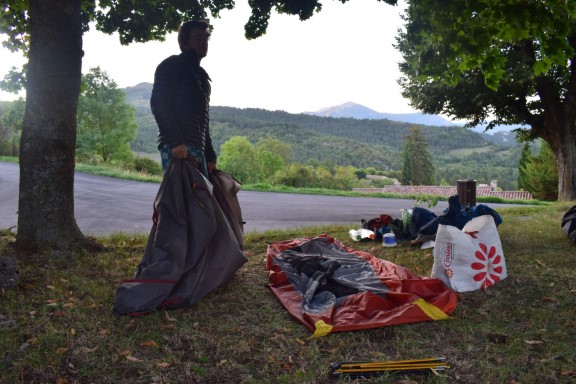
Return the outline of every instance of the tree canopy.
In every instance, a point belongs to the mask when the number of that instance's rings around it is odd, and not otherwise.
[[[409,98],[413,107],[428,113],[440,113],[468,121],[470,126],[489,121],[489,127],[501,124],[521,126],[518,132],[524,140],[543,139],[550,145],[558,163],[559,183],[559,200],[572,200],[576,198],[576,179],[574,175],[576,160],[576,22],[576,2],[572,0],[559,2],[552,0],[535,1],[501,0],[456,0],[448,2],[437,0],[410,1],[404,17],[406,28],[398,33],[397,46],[404,58],[399,66],[403,76],[399,81],[405,97]]]
[[[79,157],[90,162],[113,162],[120,163],[124,162],[131,163],[134,158],[129,144],[134,141],[138,127],[134,115],[134,108],[127,104],[125,94],[107,74],[98,67],[90,69],[88,74],[82,76],[81,94],[78,106],[78,131],[76,147],[77,158]]]

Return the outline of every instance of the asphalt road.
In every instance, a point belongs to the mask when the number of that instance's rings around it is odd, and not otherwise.
[[[288,229],[336,223],[356,228],[360,226],[360,219],[370,219],[382,213],[386,213],[395,218],[400,217],[402,209],[413,207],[414,199],[389,199],[366,197],[347,197],[247,191],[240,191],[238,195],[245,224],[245,232],[262,232],[269,229]],[[152,224],[153,202],[160,184],[131,181],[121,179],[98,176],[77,172],[75,176],[75,217],[82,232],[89,235],[104,235],[118,232],[133,233],[148,233]],[[16,227],[17,221],[19,169],[17,164],[0,162],[0,228]],[[447,206],[447,202],[440,202],[437,206],[429,209],[439,215]],[[498,204],[490,205],[497,210]]]

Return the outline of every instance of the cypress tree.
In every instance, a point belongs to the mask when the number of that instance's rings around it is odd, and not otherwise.
[[[435,168],[433,164],[431,155],[428,149],[428,143],[420,130],[419,126],[414,126],[410,129],[410,133],[405,138],[403,157],[402,176],[402,183],[406,185],[433,185]]]

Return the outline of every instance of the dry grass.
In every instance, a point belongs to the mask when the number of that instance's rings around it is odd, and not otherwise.
[[[17,328],[0,330],[0,383],[329,383],[329,363],[336,361],[367,360],[392,360],[445,356],[450,366],[443,376],[383,377],[362,382],[402,383],[567,383],[576,380],[576,249],[560,229],[560,216],[570,207],[564,204],[545,207],[523,207],[499,211],[504,221],[499,230],[507,263],[509,277],[492,288],[463,294],[451,321],[416,323],[363,331],[336,333],[320,339],[308,339],[310,331],[292,319],[270,292],[265,269],[265,251],[270,242],[327,233],[349,245],[404,266],[422,275],[429,275],[432,265],[432,252],[403,244],[395,248],[384,248],[374,243],[354,243],[346,237],[348,228],[338,226],[251,234],[246,237],[246,253],[249,260],[229,283],[204,298],[193,308],[159,313],[140,318],[113,317],[112,302],[118,282],[131,276],[143,253],[146,236],[119,235],[99,239],[108,249],[99,255],[82,255],[73,260],[41,259],[20,261],[21,277],[17,286],[0,296],[0,314],[17,322]],[[12,236],[4,230],[1,235],[0,255],[11,255]]]

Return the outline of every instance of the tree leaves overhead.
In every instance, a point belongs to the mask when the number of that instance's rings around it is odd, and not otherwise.
[[[576,169],[576,16],[574,0],[561,1],[551,0],[528,1],[520,0],[456,0],[448,2],[437,0],[411,0],[405,14],[406,28],[398,33],[396,46],[404,57],[399,66],[403,76],[399,81],[403,96],[410,99],[413,108],[432,114],[440,113],[459,119],[466,119],[471,127],[489,120],[489,128],[503,124],[524,126],[517,135],[527,140],[542,138],[547,142],[560,162],[558,169],[560,182],[559,199],[570,201],[576,197],[576,181],[573,176]]]
[[[184,20],[195,18],[206,18],[209,12],[212,17],[217,18],[222,10],[234,8],[235,4],[233,0],[201,0],[145,1],[117,0],[105,0],[99,2],[99,8],[96,13],[97,28],[106,33],[118,32],[123,45],[133,42],[143,42],[151,40],[162,40],[167,33],[175,31]],[[307,20],[322,9],[322,3],[318,0],[283,0],[279,1],[269,0],[248,0],[252,12],[245,26],[245,35],[249,40],[265,35],[273,9],[280,14],[297,15],[302,20]],[[378,0],[393,5],[397,4],[397,0]],[[343,3],[349,0],[339,0]]]

